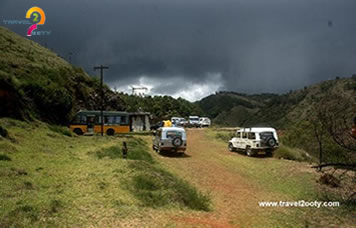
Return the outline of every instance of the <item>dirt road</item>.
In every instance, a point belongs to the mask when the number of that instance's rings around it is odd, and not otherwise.
[[[188,146],[186,156],[180,157],[157,156],[167,167],[178,175],[189,181],[205,192],[209,192],[213,201],[213,211],[206,213],[195,213],[191,216],[187,217],[175,217],[174,219],[181,225],[211,227],[247,227],[263,225],[271,211],[263,211],[258,206],[258,202],[266,199],[266,193],[269,198],[274,195],[270,192],[267,193],[256,183],[252,182],[246,177],[242,176],[238,169],[235,169],[225,163],[226,159],[230,160],[238,158],[243,159],[251,159],[235,153],[228,152],[226,145],[217,143],[212,143],[212,138],[207,137],[204,130],[195,129],[187,131],[188,137]]]
[[[260,207],[259,202],[272,201],[277,202],[282,201],[295,202],[300,200],[311,201],[320,200],[320,189],[316,181],[321,175],[310,168],[310,164],[286,160],[281,160],[269,157],[248,157],[244,155],[227,151],[227,142],[217,141],[211,130],[201,129],[187,129],[188,145],[185,157],[163,156],[152,152],[158,161],[167,169],[196,186],[199,190],[210,194],[212,201],[212,210],[208,212],[184,211],[180,213],[167,213],[173,227],[250,227],[351,227],[355,220],[349,215],[345,216],[342,209],[337,207],[326,207],[322,208],[308,207]]]

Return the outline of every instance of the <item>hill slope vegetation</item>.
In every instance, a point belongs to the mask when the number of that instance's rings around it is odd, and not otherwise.
[[[292,91],[286,94],[279,95],[275,94],[270,94],[250,95],[233,92],[218,92],[199,101],[197,103],[205,114],[211,118],[215,124],[225,126],[240,126],[263,125],[270,125],[284,128],[292,124],[303,120],[307,118],[308,114],[316,103],[320,102],[323,98],[332,94],[337,94],[331,103],[337,105],[340,99],[350,102],[350,104],[355,104],[356,90],[356,74],[350,78],[345,78],[325,81],[315,85],[310,86],[300,90]]]

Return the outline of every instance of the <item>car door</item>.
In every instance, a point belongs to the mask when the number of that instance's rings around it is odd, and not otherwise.
[[[241,132],[241,135],[239,148],[244,149],[245,149],[248,144],[248,133],[246,132]]]
[[[240,144],[240,142],[241,132],[236,132],[236,134],[232,141],[233,145],[235,148],[239,148]]]

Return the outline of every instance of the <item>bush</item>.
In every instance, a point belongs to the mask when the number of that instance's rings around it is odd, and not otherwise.
[[[48,127],[51,131],[67,136],[72,137],[72,132],[66,127],[64,127],[56,125],[48,125]]]
[[[289,127],[289,129],[283,132],[283,136],[281,138],[281,142],[285,145],[291,148],[299,148],[302,150],[306,151],[314,158],[319,158],[319,146],[317,140],[315,139],[315,135],[313,131],[313,127],[310,122],[306,121],[301,122]],[[327,132],[323,132],[323,146],[322,144],[323,152],[323,162],[333,162],[337,163],[350,162],[350,159],[345,152],[346,151],[336,144],[334,142],[328,134]]]
[[[0,161],[11,161],[12,159],[8,156],[4,154],[0,154]]]
[[[3,138],[8,138],[9,136],[8,131],[4,128],[1,126],[0,127],[0,136],[5,137]]]
[[[281,158],[289,160],[302,161],[311,161],[312,158],[304,151],[300,149],[287,147],[288,146],[281,146],[274,152],[273,156],[277,158]]]
[[[230,139],[234,137],[234,132],[217,132],[215,136],[216,138],[225,142],[229,141]]]

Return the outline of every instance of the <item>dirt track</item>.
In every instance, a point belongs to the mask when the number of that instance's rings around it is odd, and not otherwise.
[[[158,159],[162,161],[167,167],[180,176],[189,181],[205,192],[209,192],[213,201],[213,212],[195,214],[190,217],[174,217],[177,223],[184,226],[203,227],[248,227],[260,223],[258,202],[264,200],[265,193],[256,185],[243,177],[237,172],[224,166],[222,159],[228,156],[242,156],[240,155],[228,152],[227,148],[220,144],[212,143],[211,139],[206,136],[204,130],[195,129],[187,131],[188,137],[188,146],[186,156],[182,157],[172,157],[158,156]]]

